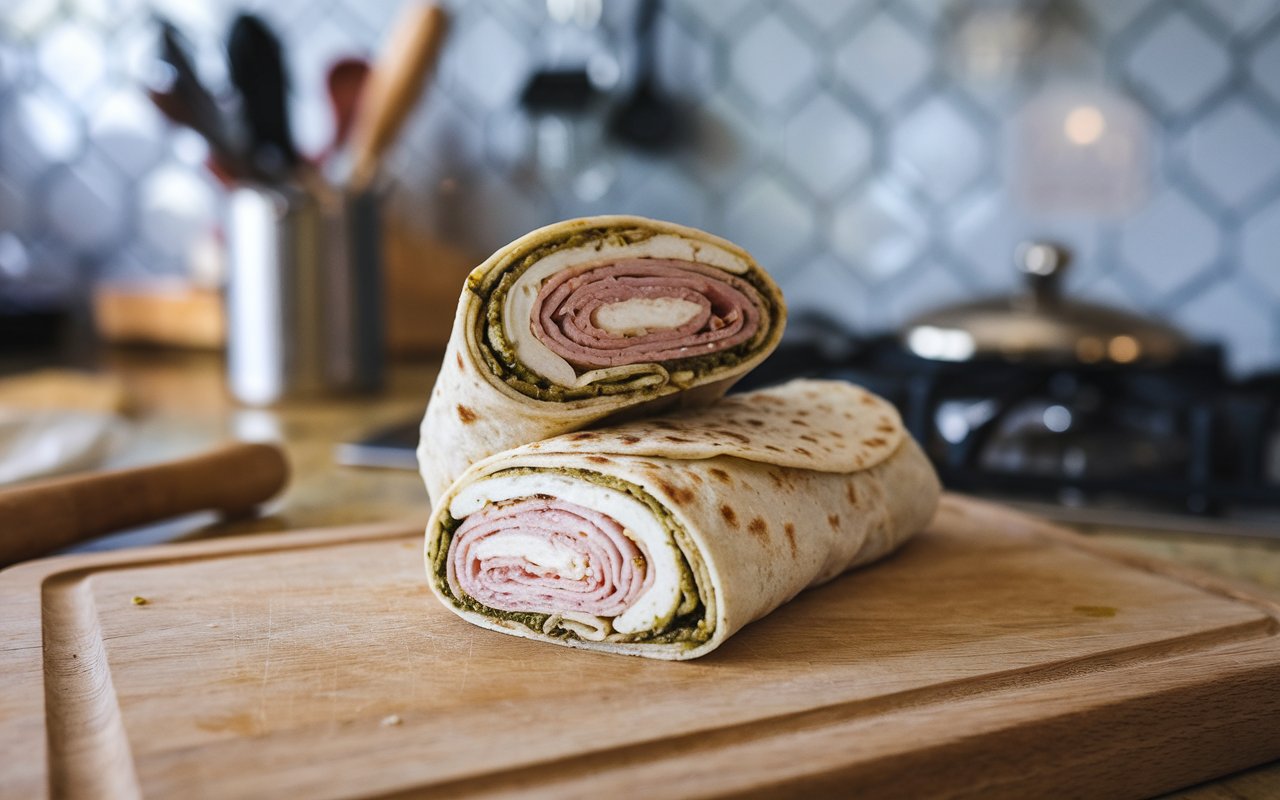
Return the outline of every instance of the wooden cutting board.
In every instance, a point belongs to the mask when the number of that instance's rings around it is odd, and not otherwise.
[[[381,797],[423,793],[455,798],[497,793],[546,797],[753,794],[790,796],[804,789],[862,796],[1146,796],[1280,757],[1280,606],[1179,568],[1108,553],[1076,536],[996,506],[949,496],[932,528],[882,563],[806,593],[701,660],[678,664],[574,651],[476,629],[440,607],[423,582],[420,533],[405,526],[334,529],[45,560],[0,574],[0,753],[0,797]]]

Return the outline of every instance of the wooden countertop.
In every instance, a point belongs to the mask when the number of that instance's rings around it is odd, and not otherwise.
[[[189,455],[230,439],[271,440],[283,442],[294,472],[288,490],[256,519],[224,521],[204,515],[104,538],[75,549],[85,551],[134,545],[374,521],[410,519],[425,521],[429,510],[423,485],[416,474],[405,471],[346,468],[333,462],[334,445],[375,428],[421,415],[436,373],[431,365],[398,365],[392,372],[385,393],[375,397],[294,402],[268,409],[240,408],[226,393],[220,356],[209,354],[118,351],[106,355],[103,369],[122,380],[131,402],[132,435],[111,465],[133,465]],[[1080,529],[1109,544],[1195,566],[1220,575],[1266,587],[1280,595],[1280,538],[1150,531],[1121,526],[1095,525]],[[1280,762],[1275,763],[1173,795],[1201,800],[1280,796]]]

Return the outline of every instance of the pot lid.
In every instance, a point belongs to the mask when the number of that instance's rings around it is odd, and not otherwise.
[[[966,361],[987,357],[1034,361],[1120,364],[1169,361],[1186,351],[1190,343],[1179,331],[1154,319],[1107,306],[1062,297],[1060,281],[1070,261],[1070,252],[1060,245],[1044,242],[1027,242],[1016,248],[1015,265],[1027,278],[1024,293],[945,307],[913,319],[901,332],[902,341],[911,352],[923,358],[948,361]]]

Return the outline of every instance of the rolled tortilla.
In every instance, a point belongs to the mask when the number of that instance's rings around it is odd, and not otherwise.
[[[536,230],[500,250],[471,273],[461,297],[442,367],[422,424],[419,459],[429,494],[435,498],[472,463],[502,450],[582,428],[622,412],[647,414],[675,406],[698,406],[714,400],[775,349],[784,327],[785,309],[779,288],[745,251],[731,243],[698,230],[639,217],[605,216],[565,221]]]
[[[674,660],[691,659],[711,652],[735,632],[807,589],[890,552],[931,519],[941,491],[934,471],[890,404],[858,387],[835,381],[794,381],[783,386],[727,398],[711,407],[556,437],[496,455],[473,466],[442,495],[427,529],[426,564],[434,593],[459,616],[484,628],[580,648]]]

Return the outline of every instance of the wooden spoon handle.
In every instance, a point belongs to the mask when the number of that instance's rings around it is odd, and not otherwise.
[[[275,445],[238,443],[199,456],[142,467],[51,479],[0,491],[0,567],[31,558],[85,539],[189,513],[207,510],[245,512],[275,495],[287,483],[289,468],[284,453]]]
[[[440,53],[447,25],[446,14],[442,8],[432,3],[412,2],[404,8],[392,29],[392,33],[383,51],[374,65],[361,96],[351,134],[354,165],[349,185],[356,192],[367,188],[373,179],[380,163],[421,94],[425,81]]]

